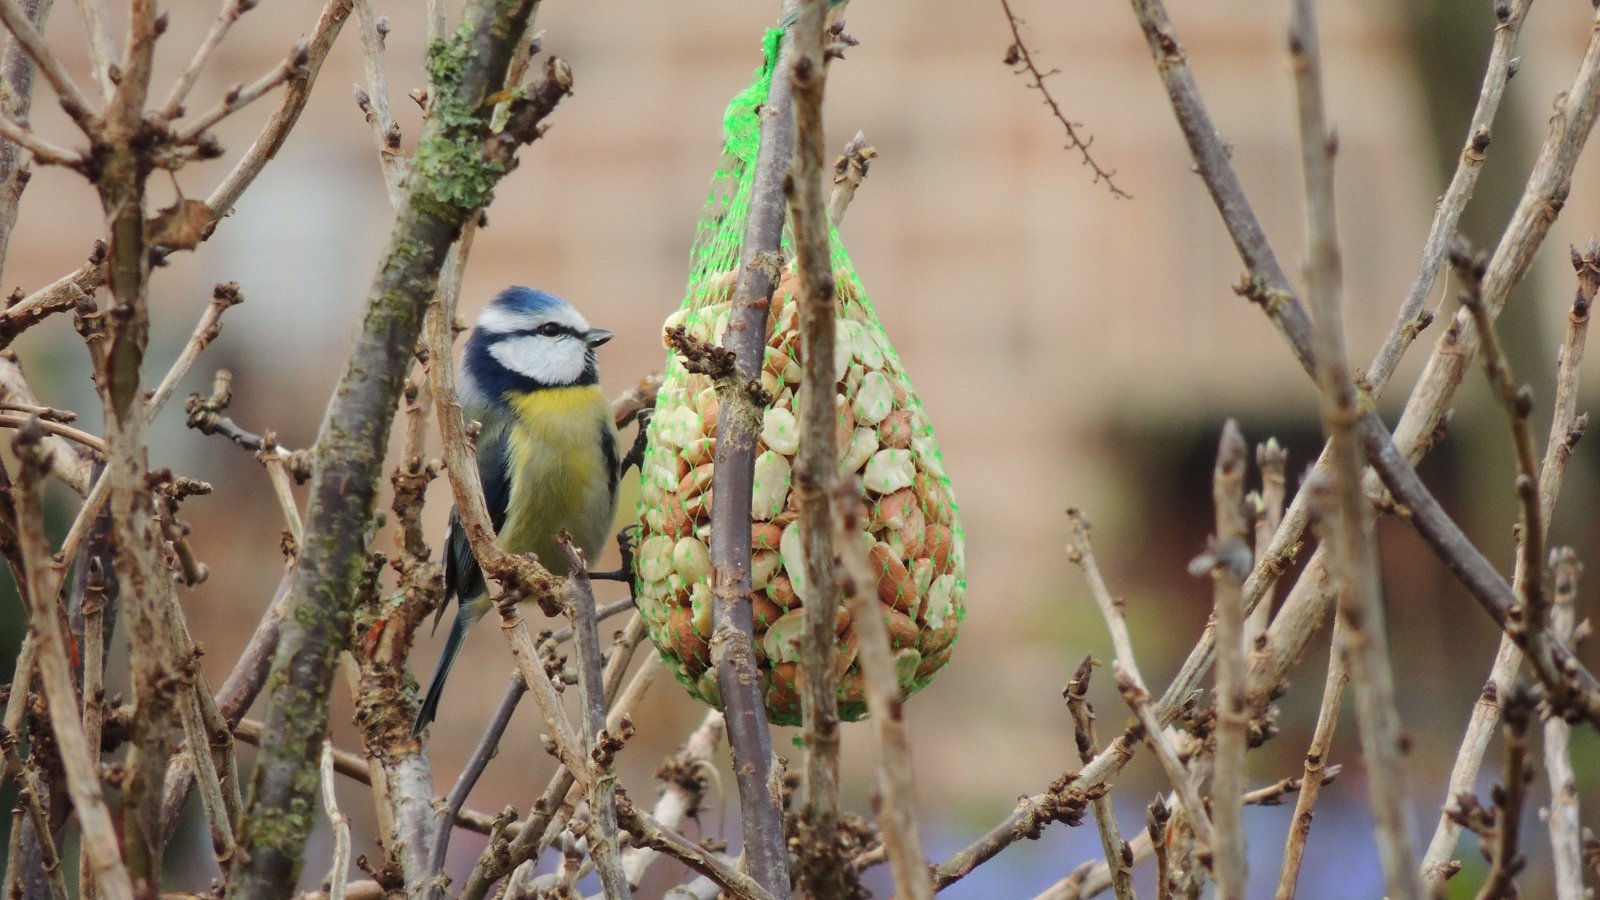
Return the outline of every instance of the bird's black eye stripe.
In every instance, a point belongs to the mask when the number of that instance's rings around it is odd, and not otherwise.
[[[554,337],[560,335],[580,337],[578,330],[555,322],[545,322],[539,326],[523,333]]]

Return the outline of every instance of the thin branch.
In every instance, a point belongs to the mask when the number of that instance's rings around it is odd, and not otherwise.
[[[802,383],[810,388],[798,394],[799,442],[791,488],[798,506],[804,576],[810,595],[803,607],[803,638],[800,657],[800,694],[806,754],[801,796],[798,879],[800,892],[812,896],[843,896],[851,871],[839,857],[839,720],[835,669],[839,651],[835,641],[837,602],[841,586],[835,566],[836,546],[832,508],[838,476],[837,415],[833,390],[835,353],[844,352],[835,346],[837,302],[829,242],[830,225],[821,184],[824,162],[822,108],[827,73],[823,52],[827,0],[798,0],[797,16],[785,41],[793,44],[792,68],[778,68],[774,78],[789,76],[793,99],[793,159],[783,185],[794,233],[801,342],[805,349]],[[853,617],[863,644],[869,642],[862,621]],[[880,625],[875,611],[860,611]],[[901,882],[902,892],[915,887]],[[845,533],[859,548],[853,532]]]
[[[569,575],[569,609],[576,638],[578,681],[580,698],[583,748],[590,767],[587,783],[590,818],[587,844],[608,900],[629,900],[631,893],[628,880],[622,868],[617,840],[616,777],[611,761],[621,742],[606,729],[606,699],[603,684],[603,663],[596,618],[596,603],[584,555],[573,544],[566,532],[556,536],[557,545],[566,558]]]
[[[752,638],[749,520],[757,433],[762,419],[760,406],[739,386],[758,380],[763,363],[768,310],[779,268],[777,257],[785,215],[782,184],[792,156],[794,129],[791,78],[780,76],[793,66],[794,42],[786,39],[779,46],[765,108],[776,114],[761,116],[760,138],[724,347],[734,354],[738,378],[718,380],[719,428],[713,468],[711,543],[713,611],[712,660],[726,713],[730,747],[740,802],[746,865],[754,880],[775,896],[785,899],[789,893],[788,854],[777,787],[773,782],[773,752]],[[798,12],[798,0],[784,0],[785,15]]]
[[[1186,768],[1155,714],[1148,691],[1138,684],[1121,662],[1116,661],[1113,667],[1119,691],[1139,722],[1144,740],[1148,743],[1175,790],[1188,824],[1202,844],[1214,853],[1218,850],[1217,838],[1212,823],[1191,772]]]
[[[176,132],[174,140],[179,143],[189,143],[227,117],[248,105],[293,78],[306,76],[311,51],[307,41],[303,39],[295,45],[287,58],[272,70],[248,85],[238,84],[231,87],[217,104],[188,123]]]
[[[1068,508],[1067,513],[1069,520],[1070,541],[1067,550],[1068,559],[1082,569],[1094,600],[1107,626],[1112,641],[1114,660],[1137,685],[1143,686],[1126,621],[1122,611],[1122,601],[1112,596],[1099,570],[1089,537],[1090,523],[1077,508]]]
[[[903,697],[896,676],[896,666],[880,605],[872,586],[878,583],[865,547],[855,536],[864,530],[861,488],[852,481],[836,486],[833,505],[837,516],[834,546],[838,548],[843,577],[839,580],[859,642],[858,662],[864,675],[866,699],[879,747],[878,778],[880,797],[877,810],[880,829],[895,880],[896,896],[919,900],[932,900],[935,890],[916,824],[915,792],[910,744],[904,720]]]
[[[370,0],[355,0],[360,25],[366,86],[356,90],[357,103],[372,130],[381,168],[392,204],[398,207],[401,197],[401,186],[410,163],[400,151],[400,131],[390,112],[387,81],[383,57],[386,36],[388,32],[387,19],[377,20],[373,13]],[[514,55],[512,65],[516,66],[522,57]]]
[[[0,413],[0,428],[19,429],[32,426],[36,424],[41,431],[68,439],[100,454],[104,454],[106,450],[105,442],[100,438],[68,425],[32,416]]]
[[[324,810],[328,817],[334,833],[334,850],[328,880],[328,895],[331,900],[344,900],[347,885],[350,848],[350,836],[349,819],[338,809],[334,777],[334,750],[331,740],[323,740],[319,768]]]
[[[1541,633],[1547,625],[1548,607],[1543,590],[1541,564],[1546,527],[1542,519],[1538,487],[1539,475],[1530,420],[1533,404],[1531,389],[1517,386],[1511,366],[1482,301],[1483,260],[1475,258],[1465,244],[1459,244],[1451,251],[1451,263],[1462,286],[1461,302],[1472,316],[1480,336],[1485,372],[1507,415],[1517,467],[1516,490],[1522,511],[1517,536],[1517,567],[1525,576],[1515,584],[1523,627]]]
[[[1092,804],[1105,858],[1109,885],[1119,900],[1133,900],[1134,896],[1131,875],[1136,858],[1128,842],[1122,840],[1108,791],[1094,798]],[[1087,764],[1093,759],[1098,747],[1094,724],[1095,718],[1092,706],[1086,698],[1094,663],[1092,656],[1086,656],[1065,688],[1063,694],[1074,722],[1075,739],[1080,761]]]
[[[63,109],[86,134],[94,133],[98,127],[89,101],[68,73],[60,59],[45,43],[41,34],[33,25],[17,0],[0,0],[0,21],[32,59],[58,96]]]
[[[1552,848],[1555,891],[1559,900],[1581,900],[1584,896],[1582,831],[1577,786],[1570,753],[1570,726],[1558,716],[1547,716],[1544,722],[1543,755],[1551,793],[1547,822]],[[1575,604],[1578,580],[1583,568],[1571,548],[1558,547],[1551,550],[1554,594],[1552,622],[1556,636],[1571,641],[1575,630]]]
[[[176,389],[177,385],[188,373],[199,356],[220,334],[222,314],[229,308],[243,302],[244,298],[237,283],[228,282],[215,285],[211,299],[196,325],[195,329],[165,376],[146,401],[146,415],[147,421],[155,418]]]
[[[105,282],[104,262],[106,253],[105,245],[97,241],[94,251],[86,264],[16,302],[8,305],[0,314],[0,349],[7,348],[17,335],[54,313],[74,310]]]
[[[1331,645],[1321,704],[1309,747],[1306,752],[1302,785],[1289,828],[1275,896],[1279,900],[1293,900],[1321,786],[1329,779],[1328,774],[1340,767],[1326,765],[1348,674],[1344,656],[1338,650],[1344,639],[1338,633],[1346,627],[1343,619],[1336,619],[1335,636]]]
[[[1493,5],[1496,21],[1490,55],[1481,83],[1479,98],[1469,122],[1465,142],[1449,185],[1438,203],[1423,247],[1418,270],[1397,313],[1395,323],[1363,377],[1363,382],[1376,394],[1389,379],[1407,349],[1433,316],[1424,308],[1463,213],[1471,198],[1490,143],[1492,126],[1507,85],[1519,62],[1514,56],[1517,39],[1532,0],[1511,0]]]
[[[353,0],[329,0],[321,11],[307,44],[307,55],[302,70],[291,77],[278,105],[251,146],[207,199],[206,204],[219,219],[230,211],[241,195],[278,151],[297,122],[324,61],[352,8]]]
[[[173,120],[183,115],[183,106],[190,91],[198,80],[215,50],[234,23],[245,13],[255,8],[259,0],[222,0],[222,4],[216,17],[188,63],[173,84],[162,106],[159,115],[166,120]]]
[[[7,115],[0,115],[0,135],[16,143],[29,151],[34,159],[43,164],[77,168],[83,165],[83,155],[44,139],[33,132],[26,120],[19,120]]]
[[[26,810],[39,846],[40,857],[53,900],[65,900],[68,896],[61,860],[53,839],[49,813],[45,805],[50,796],[50,791],[34,766],[23,760],[17,752],[17,736],[0,726],[0,752],[3,756],[5,773],[17,784],[18,800]],[[14,833],[23,830],[14,826]]]
[[[1557,360],[1556,391],[1552,421],[1540,472],[1538,492],[1541,503],[1539,521],[1548,530],[1573,449],[1587,428],[1588,417],[1577,413],[1579,379],[1591,309],[1600,280],[1600,243],[1593,240],[1581,254],[1573,247],[1573,263],[1579,279]],[[1475,703],[1452,767],[1442,811],[1422,863],[1423,876],[1431,883],[1439,883],[1460,868],[1451,862],[1462,826],[1449,813],[1447,805],[1463,792],[1472,790],[1500,714],[1500,699],[1507,694],[1523,661],[1523,654],[1509,635],[1503,635],[1489,676],[1479,700]],[[1514,586],[1531,576],[1519,567],[1513,577]]]
[[[67,658],[67,645],[53,601],[59,587],[43,530],[43,507],[39,489],[46,467],[39,450],[39,430],[25,428],[12,443],[23,464],[12,495],[17,508],[19,548],[28,566],[26,596],[39,671],[57,749],[67,777],[67,789],[79,820],[85,852],[90,856],[98,889],[110,900],[132,900],[132,883],[123,864],[117,835],[101,793],[96,751],[86,744],[73,684],[71,665]]]
[[[835,161],[833,183],[828,202],[828,217],[833,227],[838,229],[859,187],[867,176],[871,161],[878,156],[877,148],[867,145],[864,133],[859,131],[846,145],[842,153]]]
[[[678,828],[683,819],[697,817],[714,769],[711,759],[725,734],[724,714],[714,709],[707,712],[701,722],[675,753],[657,768],[655,777],[664,784],[652,814],[665,828]],[[634,847],[623,852],[623,865],[630,885],[638,887],[654,861],[661,856],[659,851],[645,847]]]
[[[617,797],[618,818],[623,828],[633,835],[637,844],[655,849],[673,857],[710,878],[735,897],[751,900],[775,900],[775,895],[765,889],[752,877],[732,867],[718,855],[710,852],[657,822],[648,814],[636,808],[620,790]]]
[[[1114,182],[1115,170],[1105,170],[1089,153],[1094,138],[1083,138],[1077,131],[1083,125],[1071,121],[1045,85],[1045,80],[1059,70],[1041,71],[1021,35],[1021,21],[1012,10],[1008,0],[999,0],[1013,36],[1013,41],[1007,51],[1005,62],[1020,74],[1027,74],[1030,88],[1039,91],[1045,104],[1064,129],[1067,140],[1064,149],[1078,152],[1082,163],[1091,169],[1094,183],[1104,183],[1114,198],[1131,199],[1131,195],[1119,188]]]
[[[1533,776],[1529,761],[1528,730],[1538,701],[1525,689],[1514,687],[1503,708],[1505,753],[1503,782],[1494,791],[1497,825],[1490,857],[1491,868],[1478,895],[1479,900],[1494,900],[1518,895],[1512,880],[1527,864],[1519,849],[1521,809],[1527,794],[1527,785]]]
[[[103,0],[78,0],[78,5],[84,22],[89,54],[91,71],[100,89],[103,102],[109,104],[115,95],[116,85],[112,71],[114,54],[107,18],[108,14],[107,5]]]
[[[1279,445],[1275,438],[1269,438],[1267,442],[1256,446],[1256,461],[1262,480],[1260,503],[1254,526],[1254,559],[1258,567],[1269,558],[1274,539],[1283,521],[1286,490],[1287,451]],[[1269,622],[1276,579],[1272,578],[1258,593],[1246,621],[1245,635],[1248,642],[1265,630]],[[1240,601],[1250,606],[1251,601],[1243,596]]]
[[[1222,431],[1213,476],[1215,530],[1207,552],[1189,568],[1193,575],[1209,575],[1213,580],[1215,634],[1218,644],[1215,691],[1217,724],[1210,808],[1218,843],[1212,845],[1212,871],[1219,897],[1243,900],[1247,882],[1247,860],[1242,814],[1250,720],[1244,627],[1245,615],[1240,588],[1250,569],[1251,551],[1249,528],[1244,516],[1244,480],[1247,468],[1247,446],[1236,422],[1229,418]]]
[[[449,823],[455,822],[467,799],[491,759],[497,754],[500,741],[521,698],[527,691],[526,685],[518,674],[513,674],[491,720],[463,769],[459,774],[439,812],[435,826],[435,835],[428,862],[430,876],[436,877],[443,871],[452,830]]]
[[[1390,897],[1421,897],[1404,782],[1404,748],[1386,637],[1372,510],[1361,487],[1366,462],[1354,428],[1358,401],[1349,373],[1343,321],[1343,276],[1335,220],[1333,165],[1336,146],[1325,117],[1320,42],[1313,0],[1295,0],[1289,34],[1297,94],[1309,237],[1308,291],[1316,324],[1312,340],[1323,428],[1331,448],[1333,484],[1320,486],[1331,493],[1327,526],[1331,572],[1337,583],[1342,640],[1334,651],[1344,655],[1354,695],[1362,745],[1367,764],[1370,801],[1387,891]]]

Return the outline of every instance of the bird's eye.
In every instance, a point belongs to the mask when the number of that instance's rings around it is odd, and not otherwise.
[[[537,329],[537,333],[544,336],[554,337],[562,333],[563,330],[559,324],[552,322],[548,322],[543,324]]]

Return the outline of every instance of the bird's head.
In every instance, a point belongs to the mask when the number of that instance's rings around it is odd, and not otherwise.
[[[545,292],[523,287],[510,287],[498,294],[479,318],[468,341],[463,361],[463,389],[493,403],[509,393],[521,393],[548,387],[596,384],[598,380],[596,349],[614,336],[611,331],[592,327],[582,315],[566,301]]]

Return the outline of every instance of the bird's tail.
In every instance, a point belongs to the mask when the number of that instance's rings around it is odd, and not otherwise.
[[[482,616],[484,610],[476,607],[487,607],[487,596],[479,602],[465,602],[461,603],[426,694],[420,706],[412,731],[413,738],[419,736],[425,727],[435,719],[447,677],[472,625]]]

